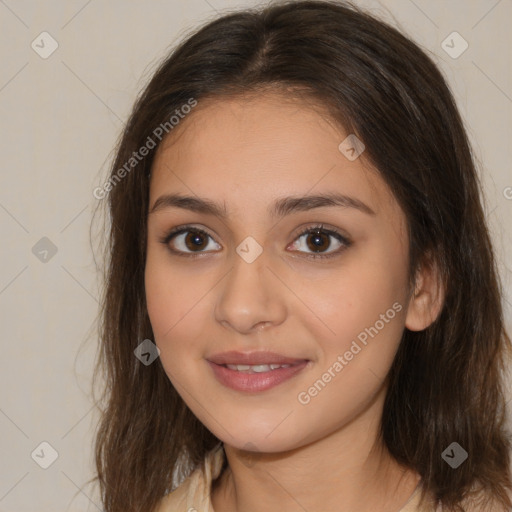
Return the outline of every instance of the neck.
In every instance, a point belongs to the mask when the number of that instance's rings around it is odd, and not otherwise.
[[[318,511],[329,512],[347,512],[356,510],[360,512],[399,512],[412,495],[420,480],[419,475],[412,470],[399,466],[378,439],[378,422],[373,419],[379,417],[378,410],[382,408],[382,401],[377,401],[341,429],[313,442],[285,452],[255,454],[225,444],[224,448],[229,465],[212,488],[212,504],[215,512],[230,512],[242,510],[246,512]]]

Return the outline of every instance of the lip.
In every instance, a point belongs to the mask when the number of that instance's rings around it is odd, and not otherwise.
[[[267,364],[275,363],[276,364],[286,364],[295,365],[304,361],[308,361],[307,359],[299,358],[290,358],[274,352],[268,351],[258,351],[247,353],[248,352],[229,351],[227,352],[219,353],[207,358],[208,361],[218,365],[233,364],[244,364],[248,365]]]
[[[254,352],[249,354],[245,354],[238,352],[228,352],[211,357],[207,361],[212,370],[218,382],[227,387],[234,390],[250,393],[255,393],[264,391],[275,387],[296,375],[309,365],[310,361],[305,359],[288,358],[281,355],[270,352]],[[242,371],[234,370],[228,368],[223,364],[244,364],[248,365],[265,364],[272,364],[289,364],[289,367],[254,373],[246,373]],[[220,362],[214,362],[213,359]]]

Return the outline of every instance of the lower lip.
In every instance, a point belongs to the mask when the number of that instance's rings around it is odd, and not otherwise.
[[[253,392],[259,392],[272,388],[289,379],[304,369],[307,365],[309,361],[305,361],[288,367],[257,373],[247,373],[231,369],[208,361],[208,363],[212,369],[218,381],[225,386],[238,391]]]

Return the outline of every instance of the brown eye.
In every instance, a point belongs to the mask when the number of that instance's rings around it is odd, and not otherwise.
[[[200,250],[207,246],[207,237],[201,233],[192,231],[189,231],[187,235],[185,236],[184,241],[185,246],[192,251]]]
[[[213,241],[212,237],[206,232],[198,228],[184,227],[173,231],[166,236],[162,242],[169,247],[171,251],[178,254],[183,253],[184,255],[193,253],[210,252],[203,250],[210,245],[210,240]],[[219,244],[214,244],[215,248],[219,249],[220,248]]]
[[[329,236],[324,233],[318,232],[312,232],[307,235],[307,246],[311,251],[316,252],[321,252],[328,249],[331,243],[330,244]]]
[[[350,241],[335,230],[323,228],[322,226],[315,226],[300,233],[292,246],[296,251],[305,253],[306,257],[315,258],[327,258],[336,256],[351,245]]]

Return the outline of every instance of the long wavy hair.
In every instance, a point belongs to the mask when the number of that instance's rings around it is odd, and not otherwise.
[[[419,333],[405,329],[388,377],[389,381],[379,436],[397,462],[418,472],[423,479],[422,500],[430,492],[446,511],[462,511],[468,497],[479,495],[501,507],[511,507],[510,433],[506,429],[505,369],[512,353],[511,341],[504,328],[501,285],[484,213],[481,186],[468,138],[453,97],[440,71],[429,56],[400,32],[350,3],[312,1],[288,1],[222,15],[191,32],[159,65],[136,102],[117,145],[104,200],[107,216],[104,249],[104,286],[99,328],[100,342],[92,386],[101,381],[101,417],[95,439],[95,459],[102,502],[106,512],[153,511],[162,497],[203,461],[206,454],[220,442],[190,411],[166,375],[159,358],[147,367],[134,356],[134,350],[144,339],[154,339],[145,301],[144,277],[150,170],[159,142],[154,129],[162,125],[170,129],[169,119],[192,99],[198,101],[266,91],[268,87],[315,102],[330,118],[361,139],[367,147],[363,156],[378,169],[406,214],[410,241],[409,266],[411,282],[419,265],[436,263],[445,287],[444,306],[435,322]],[[468,451],[468,459],[455,470],[442,459],[442,452],[454,441]],[[132,155],[148,142],[150,137],[157,145],[135,163]]]

